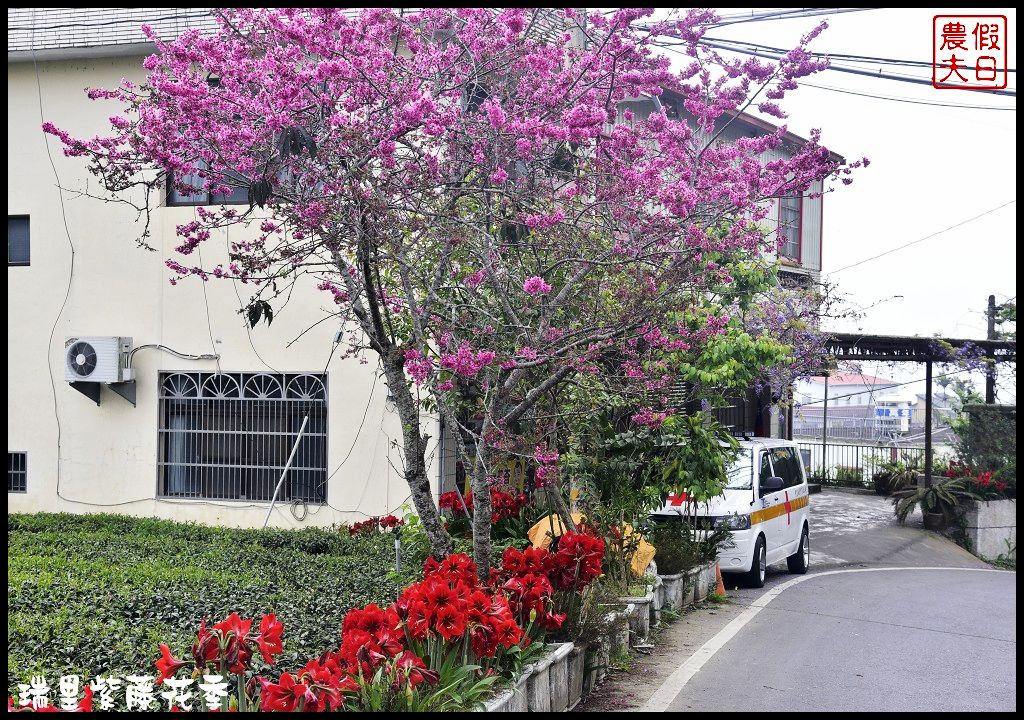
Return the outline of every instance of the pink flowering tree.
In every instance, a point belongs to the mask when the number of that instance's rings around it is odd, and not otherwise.
[[[218,31],[154,39],[158,51],[144,61],[148,81],[89,93],[121,104],[110,136],[79,140],[48,124],[44,128],[62,139],[66,154],[83,157],[108,193],[139,208],[141,243],[147,242],[149,219],[167,184],[181,192],[248,190],[251,207],[199,207],[194,221],[179,226],[178,256],[167,261],[176,281],[214,276],[242,279],[256,289],[249,311],[256,319],[297,283],[311,284],[330,295],[349,333],[346,352],[376,354],[402,423],[405,476],[436,555],[451,549],[427,479],[425,413],[439,412],[449,422],[472,477],[475,557],[482,574],[488,570],[490,494],[496,460],[509,451],[533,453],[544,474],[553,473],[558,458],[546,444],[538,405],[587,378],[635,390],[646,399],[635,419],[655,426],[665,416],[672,358],[696,352],[736,326],[725,303],[708,303],[709,292],[732,282],[731,269],[778,246],[763,224],[771,197],[806,191],[815,182],[850,173],[812,135],[786,159],[765,158],[785,142],[785,130],[729,141],[723,133],[738,112],[752,106],[781,117],[780,102],[802,77],[824,66],[804,50],[820,27],[777,63],[726,60],[696,44],[713,13],[700,10],[659,22],[634,9],[590,13],[533,9],[372,9],[287,8],[218,10]],[[203,267],[194,251],[227,225],[250,228],[223,265]],[[674,66],[661,46],[670,43],[686,60]],[[464,448],[466,433],[475,438],[475,452]],[[547,404],[552,413],[573,409]]]

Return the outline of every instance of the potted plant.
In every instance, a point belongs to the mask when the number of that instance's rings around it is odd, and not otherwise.
[[[894,511],[899,522],[903,524],[916,507],[920,506],[923,514],[926,529],[939,530],[945,529],[956,518],[965,502],[978,500],[978,496],[972,491],[964,480],[957,478],[934,484],[929,487],[910,487],[896,492],[893,497]]]

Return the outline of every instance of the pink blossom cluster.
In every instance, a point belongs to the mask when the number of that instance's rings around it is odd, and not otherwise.
[[[473,378],[477,376],[481,369],[491,364],[495,358],[495,353],[490,350],[482,350],[475,353],[467,342],[463,341],[455,353],[445,353],[440,356],[440,364],[442,368],[449,370],[462,377]]]
[[[405,369],[413,379],[416,385],[421,385],[430,375],[434,368],[434,364],[432,360],[424,355],[419,349],[409,349],[404,353],[405,363]]]
[[[532,276],[525,281],[523,285],[523,290],[528,294],[532,296],[547,294],[551,291],[552,287],[548,284],[540,276]]]

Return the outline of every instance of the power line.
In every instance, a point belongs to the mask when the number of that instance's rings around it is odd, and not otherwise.
[[[137,17],[119,18],[105,21],[90,23],[63,23],[48,25],[34,25],[34,18],[30,20],[31,26],[9,26],[7,31],[22,31],[34,33],[39,30],[85,29],[103,27],[121,24],[131,24],[137,27],[144,23],[159,22],[173,20],[187,20],[193,18],[214,17],[211,11],[200,13],[168,15],[154,18],[144,17]]]
[[[832,71],[843,72],[875,78],[917,84],[932,86],[932,80],[918,77],[878,71],[874,72],[862,69],[830,64],[826,69]],[[701,39],[698,43],[707,47],[748,55],[758,56],[777,61],[782,60],[780,55],[754,49],[744,49],[721,43]],[[1006,89],[979,89],[973,91],[1015,97],[1017,91]]]
[[[825,15],[833,15],[879,9],[881,8],[799,8],[793,9],[764,12],[756,15],[752,14],[737,14],[721,17],[718,22],[708,24],[708,27],[721,27],[743,23],[804,18]]]
[[[973,221],[997,211],[1016,202],[1017,200],[1013,199],[998,206],[955,224],[932,233],[921,238],[896,247],[886,251],[832,271],[826,274],[831,275],[866,263],[873,260],[877,259],[932,238],[956,228],[960,227]]]
[[[856,91],[801,81],[799,86],[803,86],[846,94],[875,99],[922,105],[963,109],[1006,111],[1016,111],[1016,107],[980,106],[965,104],[947,103],[919,100],[903,97],[880,95]]]
[[[900,59],[877,56],[871,56],[831,52],[823,53],[807,51],[809,55],[820,58],[829,59],[841,59],[846,62],[865,63],[875,63],[911,67],[922,67],[929,68],[933,67],[933,63],[922,61]],[[781,54],[789,52],[787,48],[780,48],[750,41],[733,40],[726,38],[704,37],[703,40],[733,44],[739,44]],[[1006,69],[1006,72],[1016,73],[1016,68]],[[964,67],[961,69],[975,70],[975,67]]]

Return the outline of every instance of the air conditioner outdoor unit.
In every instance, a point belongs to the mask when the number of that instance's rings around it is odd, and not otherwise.
[[[132,337],[71,337],[65,341],[65,380],[74,383],[96,383],[109,384],[127,382],[133,379],[133,372],[128,367],[128,355],[132,347]]]

